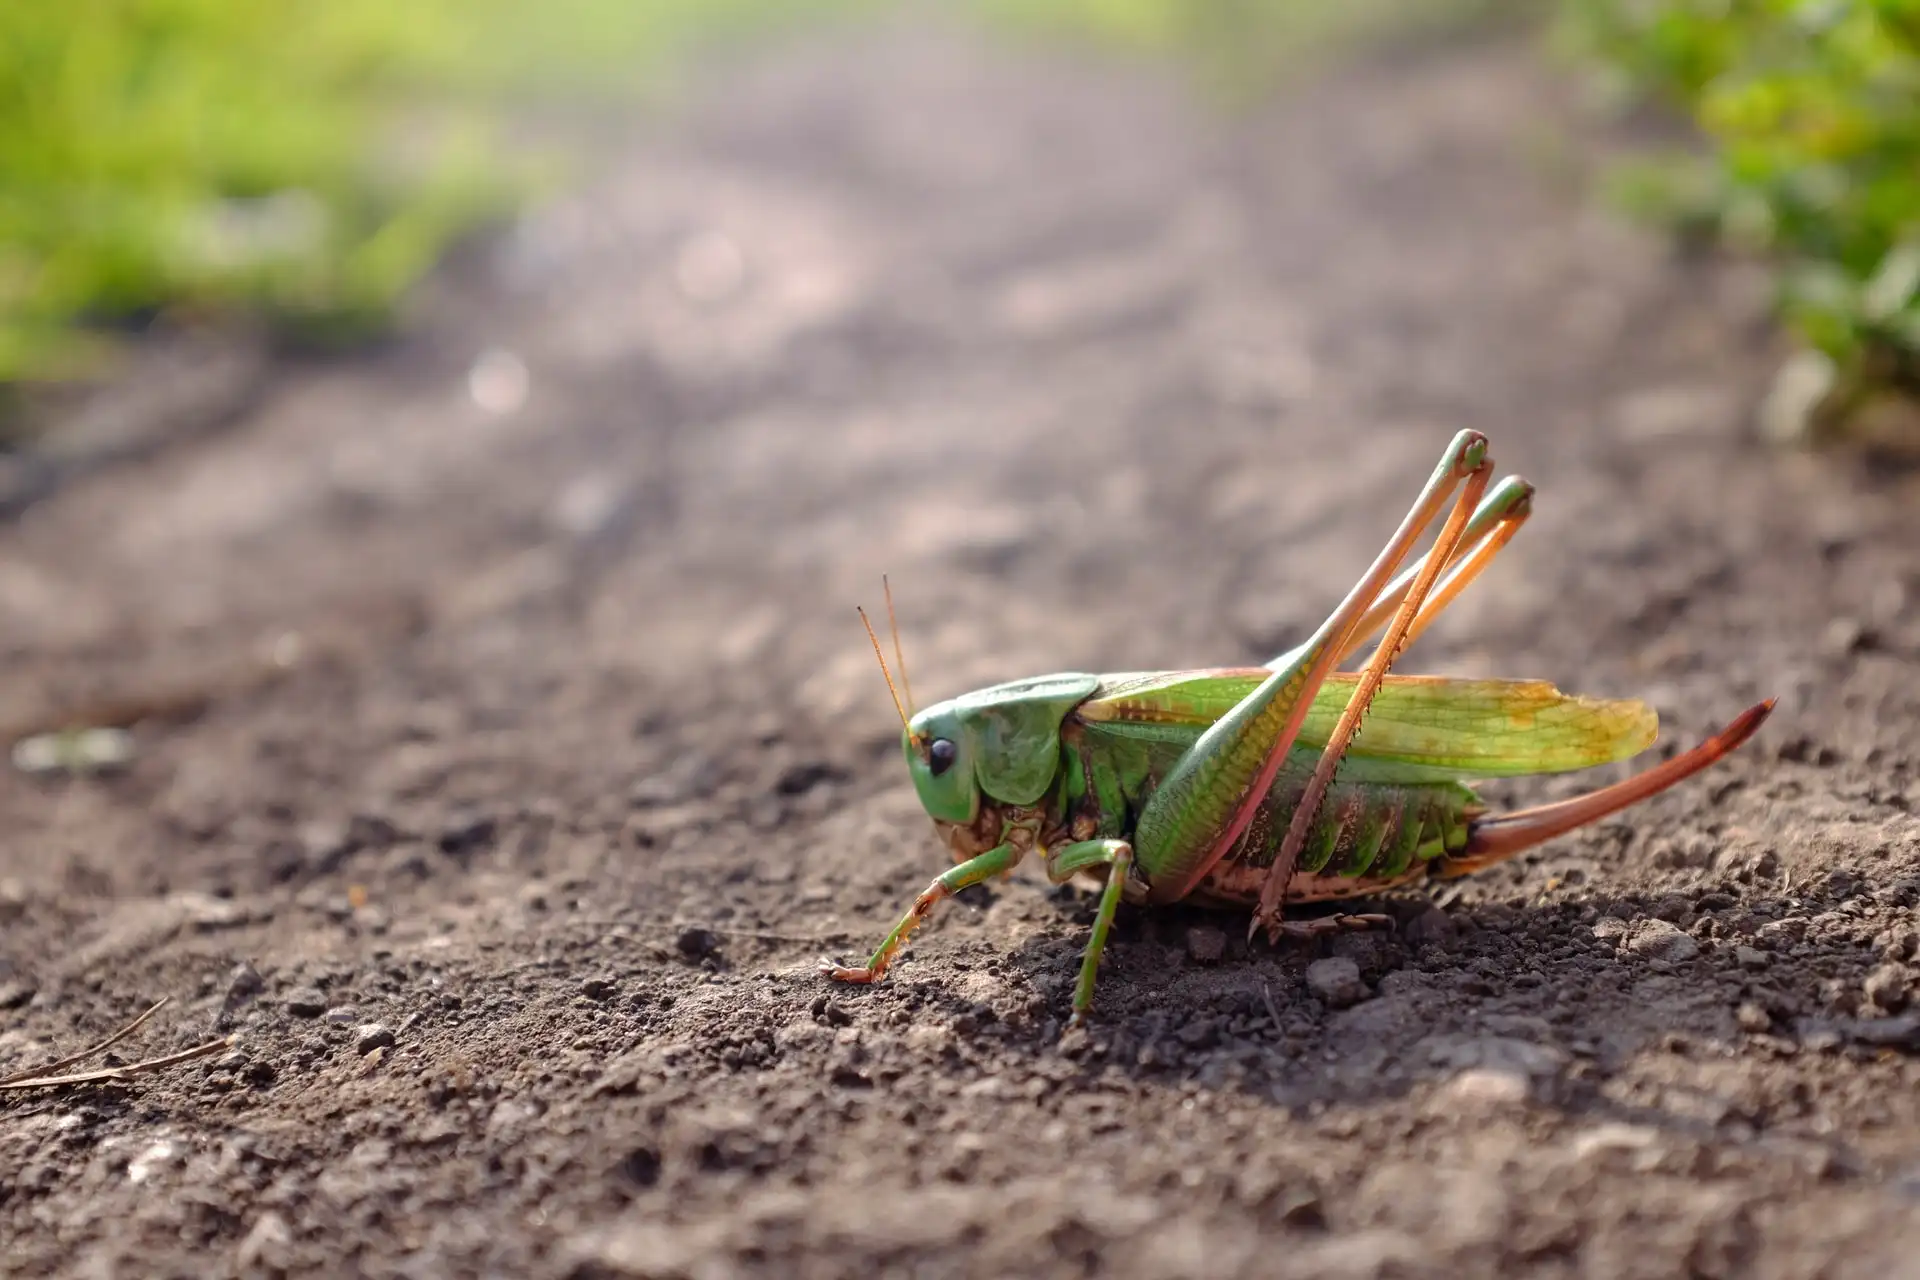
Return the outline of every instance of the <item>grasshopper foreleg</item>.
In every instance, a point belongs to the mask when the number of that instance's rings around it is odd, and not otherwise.
[[[910,908],[874,952],[864,967],[846,967],[829,958],[823,958],[819,965],[821,974],[838,981],[863,984],[879,981],[911,933],[926,917],[937,903],[959,891],[1014,868],[1025,852],[1019,845],[1009,842],[961,863],[933,880],[915,899]]]

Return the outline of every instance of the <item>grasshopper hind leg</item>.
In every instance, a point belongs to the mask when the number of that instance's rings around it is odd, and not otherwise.
[[[1139,814],[1133,835],[1148,902],[1163,903],[1186,897],[1243,837],[1301,730],[1316,695],[1349,646],[1355,633],[1427,526],[1451,506],[1474,506],[1485,489],[1491,464],[1484,435],[1464,430],[1450,443],[1414,505],[1368,571],[1306,643],[1272,665],[1272,674],[1203,732],[1169,770]],[[1447,519],[1446,542],[1436,545],[1401,610],[1414,612],[1456,550],[1470,518],[1463,508]],[[1407,621],[1396,614],[1389,631],[1396,648]],[[1464,481],[1461,499],[1452,501]],[[1278,873],[1284,887],[1287,870]]]
[[[1393,917],[1378,913],[1338,913],[1330,915],[1300,919],[1286,919],[1279,922],[1278,936],[1298,940],[1309,940],[1351,932],[1390,931],[1396,926]]]
[[[1287,889],[1322,802],[1364,714],[1401,651],[1450,562],[1462,555],[1461,570],[1477,572],[1475,553],[1461,551],[1472,522],[1472,514],[1489,484],[1493,463],[1483,444],[1478,450],[1457,456],[1454,478],[1464,481],[1427,557],[1417,565],[1413,578],[1394,609],[1375,651],[1362,668],[1355,689],[1323,748],[1269,870],[1248,930],[1250,939],[1264,928],[1272,939],[1279,937]],[[1450,485],[1430,491],[1428,520],[1451,489]],[[1497,551],[1501,541],[1488,537],[1488,558]],[[1530,497],[1531,489],[1522,489],[1523,498]]]
[[[1475,510],[1451,556],[1446,561],[1443,574],[1407,628],[1402,647],[1410,646],[1494,559],[1530,517],[1535,489],[1528,481],[1512,475],[1493,487]],[[1381,594],[1355,630],[1340,659],[1343,664],[1387,627],[1426,567],[1426,556],[1398,576]]]

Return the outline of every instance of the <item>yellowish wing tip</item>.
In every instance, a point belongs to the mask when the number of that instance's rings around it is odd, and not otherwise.
[[[1650,748],[1658,738],[1659,724],[1657,711],[1647,702],[1636,699],[1579,699],[1579,701],[1590,701],[1598,718],[1611,726],[1610,737],[1615,745],[1610,758],[1615,761],[1628,759]]]
[[[1641,723],[1641,734],[1638,745],[1635,749],[1636,754],[1653,746],[1658,737],[1659,729],[1659,720],[1657,711],[1649,704],[1642,702],[1637,702]]]

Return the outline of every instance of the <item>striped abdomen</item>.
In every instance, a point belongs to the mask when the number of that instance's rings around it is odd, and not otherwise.
[[[1480,808],[1474,795],[1461,785],[1445,783],[1390,784],[1336,781],[1327,793],[1311,827],[1288,891],[1289,901],[1309,901],[1358,896],[1424,877],[1432,860],[1463,850],[1469,838],[1469,821]],[[1193,897],[1237,904],[1256,901],[1306,785],[1312,766],[1311,757],[1287,762],[1243,838],[1196,888]]]

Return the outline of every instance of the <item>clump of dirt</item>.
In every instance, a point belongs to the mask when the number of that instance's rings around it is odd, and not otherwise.
[[[1763,291],[1737,269],[1677,263],[1537,168],[1538,129],[1579,127],[1525,48],[1466,45],[1328,76],[1247,119],[1211,118],[1154,79],[907,32],[779,55],[627,146],[594,187],[539,213],[426,303],[415,338],[369,364],[284,371],[237,426],[75,481],[0,531],[1,722],[59,723],[70,709],[157,699],[119,773],[0,779],[0,1074],[62,1055],[169,996],[127,1060],[233,1034],[232,1050],[128,1083],[0,1098],[0,1222],[10,1275],[1285,1275],[1886,1276],[1912,1266],[1920,1200],[1920,509],[1913,477],[1761,449],[1747,427],[1773,367]],[[921,699],[1023,674],[1257,662],[1304,636],[1371,560],[1452,431],[1466,424],[1541,490],[1527,530],[1407,658],[1404,669],[1549,678],[1569,690],[1650,699],[1670,745],[1694,740],[1763,695],[1782,699],[1761,737],[1700,780],[1441,895],[1385,903],[1398,928],[1273,949],[1243,944],[1241,923],[1194,910],[1122,913],[1087,1031],[1060,1031],[1092,900],[1023,875],[948,903],[880,986],[824,986],[815,958],[863,954],[944,861],[901,771],[893,715],[852,611],[890,573]],[[1581,776],[1489,787],[1504,804],[1571,795]],[[508,397],[475,369],[524,373]]]

